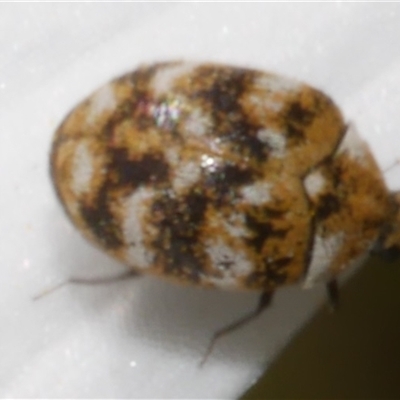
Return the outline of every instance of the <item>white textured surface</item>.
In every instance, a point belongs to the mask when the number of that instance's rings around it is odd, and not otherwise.
[[[149,267],[153,261],[155,256],[152,252],[147,249],[143,241],[146,233],[143,226],[143,219],[147,209],[146,204],[154,195],[154,189],[141,187],[130,196],[125,202],[124,208],[125,210],[123,230],[125,244],[131,244],[128,248],[126,259],[125,259],[128,265],[134,265],[139,268],[144,269]]]
[[[262,182],[258,182],[251,185],[244,186],[241,191],[242,196],[246,203],[258,206],[267,203],[271,200],[271,196],[270,191],[272,185],[270,183]]]
[[[106,111],[112,112],[117,105],[117,101],[115,96],[114,89],[112,85],[106,84],[96,91],[91,100],[90,109],[88,117],[88,122],[90,126],[93,123],[99,115]]]
[[[364,158],[368,150],[368,145],[360,135],[355,126],[354,123],[350,123],[348,127],[345,135],[342,141],[337,150],[337,154],[346,153],[352,158],[360,163],[363,163]]]
[[[93,176],[94,170],[94,162],[91,154],[88,148],[87,143],[83,142],[77,148],[75,152],[74,159],[74,163],[72,173],[72,188],[74,193],[77,197],[86,192],[91,182]]]
[[[310,288],[319,282],[326,282],[330,278],[328,274],[330,265],[337,255],[337,253],[340,249],[344,239],[344,232],[339,233],[326,238],[321,237],[317,232],[314,241],[313,249],[307,273],[304,280],[303,287],[306,288]]]
[[[153,82],[153,88],[155,95],[161,95],[167,93],[171,88],[175,80],[184,75],[188,74],[192,71],[196,64],[189,62],[183,62],[183,63],[175,65],[170,66],[167,68],[162,69],[156,73]]]
[[[323,295],[322,287],[308,292],[293,287],[279,292],[272,308],[253,324],[221,341],[203,369],[198,369],[198,364],[214,331],[246,312],[256,303],[256,295],[228,293],[176,286],[150,278],[99,287],[67,287],[38,302],[31,302],[31,296],[71,275],[102,276],[120,271],[118,266],[84,241],[72,228],[58,205],[49,181],[48,154],[51,137],[58,123],[77,102],[111,78],[133,68],[139,63],[180,58],[224,62],[269,69],[312,84],[330,94],[371,144],[381,167],[389,167],[400,154],[400,54],[398,50],[400,4],[364,4],[335,2],[298,4],[247,4],[173,3],[169,4],[85,3],[34,4],[0,3],[0,128],[1,230],[0,329],[0,397],[235,398],[250,385],[316,307]],[[393,168],[386,175],[392,187],[400,188],[400,168]]]
[[[257,132],[257,138],[261,141],[269,145],[271,150],[271,154],[273,157],[282,158],[285,156],[286,140],[285,136],[280,132],[275,131],[270,128],[265,128],[267,129],[262,129]]]
[[[323,190],[326,183],[325,179],[322,174],[320,170],[317,170],[310,173],[310,174],[306,176],[303,182],[305,190],[310,198],[314,198]]]

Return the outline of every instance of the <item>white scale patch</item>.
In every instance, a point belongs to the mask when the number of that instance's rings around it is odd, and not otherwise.
[[[337,155],[346,152],[352,158],[358,161],[362,164],[364,160],[365,155],[369,153],[368,145],[363,141],[359,135],[357,130],[353,124],[349,124],[348,128],[344,137],[337,151]]]
[[[267,91],[275,93],[277,92],[282,93],[290,93],[295,92],[301,90],[302,86],[300,82],[293,79],[278,76],[274,75],[270,75],[266,74],[257,79],[256,84],[258,86],[265,88]]]
[[[92,156],[88,148],[88,146],[85,142],[81,142],[76,148],[73,160],[72,173],[72,189],[74,193],[77,197],[84,193],[90,192],[90,185],[93,175],[94,171],[93,160]]]
[[[258,107],[262,107],[275,113],[281,111],[281,110],[285,103],[285,94],[293,93],[301,90],[302,84],[297,81],[291,79],[279,77],[279,76],[268,75],[260,77],[255,81],[255,85],[260,88],[265,90],[265,94],[262,96],[251,96],[250,99],[254,105]],[[282,94],[282,98],[278,100],[273,95],[277,93]]]
[[[195,108],[189,115],[185,123],[185,128],[184,126],[185,133],[198,137],[204,136],[210,129],[212,124],[209,116],[205,114],[199,108]]]
[[[284,102],[271,99],[272,98],[267,97],[267,94],[263,95],[265,96],[253,95],[249,96],[249,100],[254,107],[259,110],[260,113],[266,111],[264,110],[268,110],[274,113],[280,112],[284,104]]]
[[[251,204],[256,206],[265,204],[271,200],[271,196],[270,191],[272,185],[268,183],[264,182],[257,182],[251,185],[245,186],[241,189],[241,193],[245,201]]]
[[[113,86],[112,84],[108,84],[99,89],[96,93],[92,96],[90,104],[90,108],[88,112],[87,121],[88,124],[93,124],[99,115],[100,115],[107,110],[111,111],[116,108],[117,102]]]
[[[267,129],[262,129],[257,132],[257,138],[262,142],[267,144],[271,148],[272,152],[272,156],[279,158],[284,158],[285,154],[286,144],[286,139],[283,134],[272,129],[265,128]]]
[[[237,279],[249,275],[253,270],[253,266],[244,253],[236,250],[227,245],[220,239],[213,241],[209,240],[206,244],[206,250],[211,260],[213,267],[216,272],[216,276],[204,278],[209,282],[217,286],[225,289],[229,288],[233,289],[237,287]]]
[[[220,213],[217,213],[209,222],[211,227],[221,229],[221,227],[232,237],[241,238],[250,236],[245,223],[245,218],[243,214],[239,213],[233,213],[227,216]]]
[[[312,200],[314,198],[324,189],[325,185],[325,179],[319,170],[313,172],[306,176],[305,180],[304,178],[304,183],[305,189],[308,195]]]
[[[164,150],[164,154],[166,158],[166,159],[171,166],[171,167],[175,168],[179,165],[180,159],[179,153],[179,149],[175,147],[169,147]]]
[[[188,162],[184,164],[183,163],[175,168],[175,175],[172,183],[174,190],[178,192],[181,190],[191,186],[196,183],[199,179],[201,172],[200,165],[196,162]]]
[[[249,235],[249,233],[246,227],[244,215],[237,213],[233,213],[235,214],[231,214],[228,218],[221,217],[222,224],[226,231],[233,237],[239,237],[241,238],[250,236]]]
[[[180,157],[179,153],[179,149],[174,147],[166,148],[164,152],[166,158],[168,162],[174,170],[174,176],[172,181],[172,185],[175,191],[179,192],[181,190],[191,186],[199,180],[201,173],[201,163],[193,161],[189,161],[183,162]]]
[[[181,76],[185,75],[189,75],[196,65],[192,63],[180,63],[177,64],[160,68],[155,75],[151,83],[153,91],[156,96],[161,95],[170,91],[173,85],[175,80]]]
[[[150,268],[154,259],[154,253],[149,251],[144,244],[144,234],[142,220],[144,215],[148,210],[146,203],[148,200],[154,197],[154,190],[149,188],[140,187],[128,198],[125,201],[123,207],[124,207],[125,215],[122,228],[125,242],[127,246],[126,256],[126,261],[130,266],[140,268]]]
[[[325,280],[329,277],[329,269],[332,261],[341,247],[345,238],[343,232],[323,239],[318,233],[315,237],[310,264],[308,270],[307,274],[304,280],[303,287],[306,289],[310,288],[317,282]]]

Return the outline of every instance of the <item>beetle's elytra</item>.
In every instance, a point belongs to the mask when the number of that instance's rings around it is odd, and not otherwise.
[[[299,282],[309,287],[316,282],[332,282],[341,271],[359,262],[371,250],[397,253],[400,243],[398,194],[389,192],[368,147],[358,136],[353,126],[346,125],[338,108],[325,94],[304,84],[274,74],[222,65],[169,62],[141,67],[105,85],[77,106],[66,118],[56,132],[51,153],[51,173],[59,198],[71,220],[89,240],[134,270],[204,286],[243,290],[247,289],[271,293],[279,286]]]

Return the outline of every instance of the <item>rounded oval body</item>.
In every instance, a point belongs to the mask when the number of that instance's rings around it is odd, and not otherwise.
[[[283,285],[302,281],[306,287],[318,281],[327,281],[361,260],[380,240],[394,212],[393,199],[369,150],[352,127],[347,125],[335,104],[325,94],[302,83],[270,73],[222,65],[170,62],[143,66],[105,85],[77,106],[65,119],[56,132],[51,153],[51,175],[59,197],[70,219],[90,241],[123,263],[140,272],[154,274],[184,282],[229,289],[272,290]]]

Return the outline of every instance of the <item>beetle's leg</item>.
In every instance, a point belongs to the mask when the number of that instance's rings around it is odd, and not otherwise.
[[[339,290],[338,283],[336,279],[331,279],[326,285],[329,302],[332,310],[334,311],[338,309],[339,305]]]
[[[33,300],[38,300],[69,284],[88,285],[93,285],[113,283],[127,279],[140,276],[138,272],[133,270],[129,270],[118,275],[109,277],[89,278],[84,278],[72,277],[67,280],[56,285],[44,291],[33,297]]]
[[[203,366],[212,352],[217,340],[226,335],[231,333],[239,328],[240,328],[259,316],[270,304],[273,296],[274,291],[264,291],[260,296],[258,304],[256,308],[250,313],[244,316],[238,320],[215,332],[211,339],[208,347],[199,366]]]
[[[68,279],[67,283],[76,284],[90,285],[105,284],[117,282],[125,280],[130,278],[137,277],[141,275],[140,273],[134,270],[125,271],[118,275],[105,277],[89,278],[79,278],[75,277]]]

